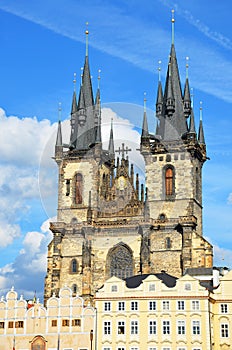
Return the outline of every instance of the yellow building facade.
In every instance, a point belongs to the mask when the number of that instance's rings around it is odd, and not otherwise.
[[[97,323],[97,350],[202,350],[211,349],[211,338],[209,294],[208,290],[200,285],[199,281],[188,275],[176,279],[164,272],[154,275],[145,275],[135,276],[125,281],[113,277],[106,281],[105,285],[96,293]]]
[[[212,350],[225,350],[232,349],[232,270],[220,279],[220,283],[218,288],[214,289],[210,296],[211,314],[212,338]]]
[[[95,349],[95,311],[91,306],[84,307],[84,302],[82,298],[78,296],[73,297],[71,289],[65,287],[60,290],[59,297],[54,296],[48,299],[46,307],[39,303],[28,302],[22,297],[18,298],[17,292],[12,289],[7,293],[6,298],[2,297],[0,303],[0,350],[12,349],[19,350],[84,350]]]

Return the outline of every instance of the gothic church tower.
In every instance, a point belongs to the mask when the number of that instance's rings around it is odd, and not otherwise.
[[[174,43],[174,18],[172,18],[172,41],[164,91],[159,76],[156,105],[156,116],[158,121],[155,135],[149,134],[146,117],[144,116],[141,140],[141,152],[144,157],[146,166],[146,185],[149,190],[148,204],[150,209],[151,225],[150,237],[151,247],[151,269],[157,272],[163,268],[170,273],[179,276],[188,268],[197,267],[212,267],[212,246],[202,237],[202,166],[207,159],[202,120],[200,122],[198,135],[195,128],[194,113],[191,100],[188,76],[188,63],[186,67],[186,79],[183,93],[182,91]]]
[[[203,164],[207,158],[202,122],[197,136],[190,96],[188,77],[182,94],[175,51],[174,42],[172,43],[164,93],[159,81],[156,109],[157,117],[159,121],[155,135],[149,133],[145,109],[144,111],[140,150],[145,160],[146,174],[146,188],[140,183],[138,174],[134,174],[134,167],[129,161],[126,140],[117,152],[121,157],[115,157],[113,125],[109,131],[109,145],[107,150],[103,149],[101,138],[101,116],[100,91],[98,87],[94,100],[89,64],[88,45],[86,45],[86,56],[78,99],[74,88],[71,111],[71,124],[70,141],[68,145],[63,144],[61,124],[59,121],[55,149],[55,160],[58,166],[58,198],[57,221],[51,223],[50,228],[53,233],[53,238],[48,247],[47,270],[44,295],[45,301],[65,285],[71,287],[74,294],[82,295],[87,301],[92,299],[97,289],[101,287],[105,280],[113,275],[123,278],[142,273],[155,273],[163,270],[178,277],[189,267],[212,267],[212,247],[202,236],[202,195],[201,173]]]

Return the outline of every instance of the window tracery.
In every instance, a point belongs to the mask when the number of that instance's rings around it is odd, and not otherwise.
[[[123,245],[119,245],[113,249],[110,254],[108,259],[109,261],[109,275],[110,277],[115,276],[124,279],[133,275],[133,259],[132,254],[128,248]]]

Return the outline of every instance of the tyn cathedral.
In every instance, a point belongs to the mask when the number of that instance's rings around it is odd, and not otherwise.
[[[55,160],[58,166],[58,200],[57,221],[50,224],[50,228],[53,233],[53,238],[48,247],[47,270],[45,281],[45,301],[65,285],[72,288],[74,294],[82,295],[86,301],[91,300],[104,281],[113,275],[124,278],[139,274],[157,273],[163,270],[177,277],[182,276],[187,268],[204,267],[212,267],[213,254],[211,244],[204,239],[202,231],[202,167],[207,158],[202,119],[197,133],[196,129],[187,73],[183,91],[181,85],[175,49],[174,40],[172,41],[164,89],[159,79],[157,91],[156,108],[157,125],[155,133],[149,133],[146,111],[141,116],[141,130],[140,152],[145,162],[146,185],[140,184],[139,175],[134,173],[134,168],[126,154],[126,142],[122,145],[120,158],[115,155],[113,125],[109,131],[109,149],[103,149],[101,135],[101,115],[100,92],[98,88],[94,99],[90,72],[88,50],[86,54],[81,84],[78,99],[74,90],[72,101],[70,141],[68,145],[63,144],[61,123],[59,121],[55,149]]]

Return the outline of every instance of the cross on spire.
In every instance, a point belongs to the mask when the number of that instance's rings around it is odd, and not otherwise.
[[[124,143],[122,143],[122,148],[118,147],[120,148],[114,152],[118,152],[120,156],[121,153],[122,155],[122,159],[125,159],[125,152],[127,155],[129,151],[132,151],[132,149],[129,149],[127,145],[126,148]]]

